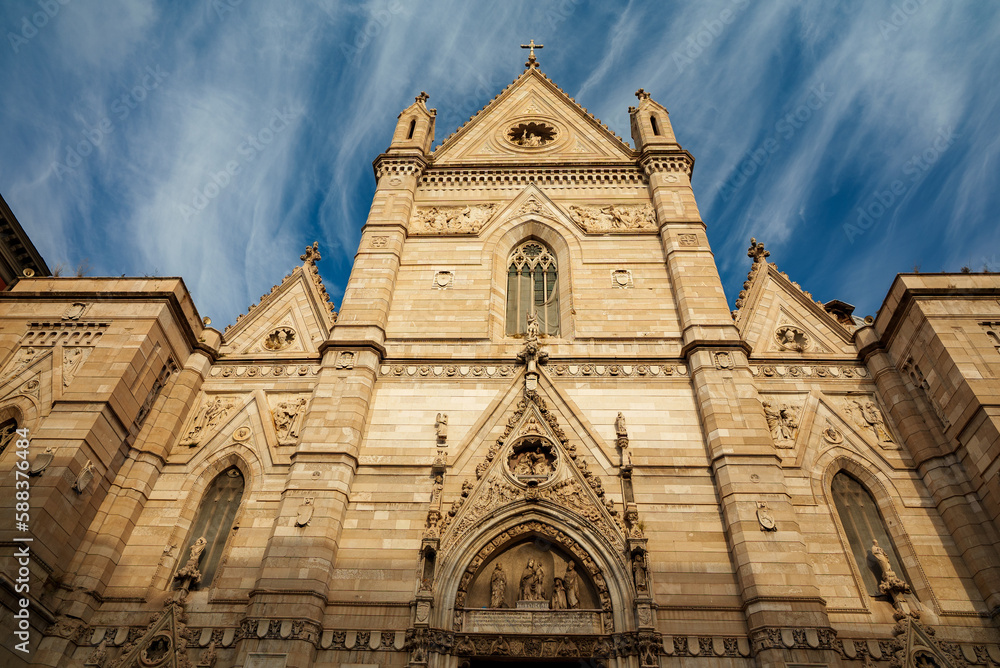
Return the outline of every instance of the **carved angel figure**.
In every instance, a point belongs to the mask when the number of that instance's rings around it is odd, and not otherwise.
[[[557,577],[554,580],[554,586],[552,599],[550,605],[550,609],[555,610],[567,609],[568,605],[565,587],[563,578]]]

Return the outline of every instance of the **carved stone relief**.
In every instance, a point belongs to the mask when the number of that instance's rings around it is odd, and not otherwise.
[[[194,416],[188,431],[180,443],[184,445],[193,446],[200,444],[208,434],[214,431],[236,408],[238,401],[237,397],[223,396],[206,396],[203,400],[202,404]]]
[[[76,478],[73,485],[73,489],[79,494],[81,494],[87,489],[94,477],[94,466],[92,461],[88,459],[85,465]]]
[[[90,347],[65,347],[63,350],[62,373],[64,387],[68,387],[72,382],[80,368],[89,356],[93,349]]]
[[[313,513],[314,507],[313,503],[314,501],[313,497],[308,497],[303,499],[297,510],[295,526],[300,527],[306,526],[310,523]]]
[[[810,348],[811,342],[810,337],[805,332],[798,328],[790,325],[786,325],[778,328],[775,333],[775,339],[782,349],[797,352],[803,352]]]
[[[338,354],[336,365],[336,368],[354,368],[355,354],[350,351],[343,351]]]
[[[679,245],[683,247],[695,247],[699,245],[698,240],[697,234],[678,234]]]
[[[454,272],[450,271],[437,271],[435,274],[432,286],[437,289],[447,289],[451,288],[454,282]]]
[[[757,502],[757,509],[756,513],[758,521],[762,531],[777,531],[776,523],[765,502]]]
[[[550,125],[542,121],[530,121],[516,124],[507,131],[506,138],[510,143],[522,148],[535,148],[545,146],[556,140],[557,130]]]
[[[389,237],[385,236],[375,236],[371,238],[370,245],[373,248],[384,248],[388,243]]]
[[[626,289],[634,287],[631,271],[622,269],[611,270],[611,282],[612,288],[619,288]]]
[[[495,213],[498,207],[497,203],[487,203],[474,205],[460,206],[432,207],[425,209],[417,209],[411,222],[410,232],[416,234],[464,234],[477,233]]]
[[[22,347],[8,364],[1,381],[0,379],[0,384],[5,384],[41,357],[42,351],[33,347]]]
[[[641,230],[653,231],[657,230],[655,215],[652,206],[648,204],[640,205],[608,205],[604,206],[584,205],[570,205],[569,210],[570,216],[577,225],[586,232],[595,233],[622,232]]]
[[[84,313],[87,307],[86,303],[78,302],[70,305],[64,312],[61,317],[62,320],[78,320]]]
[[[294,444],[298,438],[301,422],[305,412],[307,400],[301,397],[287,399],[277,402],[272,409],[272,418],[280,445]]]
[[[296,339],[296,333],[291,327],[283,326],[274,330],[264,337],[261,344],[265,350],[276,351],[287,349]]]
[[[531,482],[535,483],[547,481],[554,475],[556,470],[557,454],[554,447],[541,439],[526,439],[513,447],[507,461],[508,470],[518,481],[527,483]]]
[[[844,400],[843,407],[845,412],[855,423],[859,427],[873,435],[877,443],[883,448],[894,449],[898,448],[887,427],[882,413],[872,397],[850,397]]]
[[[790,448],[794,446],[794,442],[798,432],[800,406],[788,403],[779,403],[776,398],[762,398],[761,403],[772,439],[778,448]]]

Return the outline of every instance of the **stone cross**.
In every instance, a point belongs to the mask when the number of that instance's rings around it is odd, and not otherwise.
[[[539,49],[544,48],[544,45],[534,43],[533,39],[531,39],[528,45],[521,45],[521,48],[530,49],[529,54],[529,58],[525,65],[526,67],[530,67],[537,66],[537,61],[535,57],[534,49],[537,48]]]

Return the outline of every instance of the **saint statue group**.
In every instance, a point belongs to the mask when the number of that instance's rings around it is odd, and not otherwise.
[[[549,601],[551,610],[580,608],[579,591],[579,580],[573,561],[567,564],[564,576],[554,578],[553,592],[551,598],[547,597],[544,591],[544,570],[541,562],[532,558],[528,560],[519,580],[519,601]],[[491,577],[490,608],[507,608],[506,591],[507,583],[506,574],[501,564],[497,563]]]

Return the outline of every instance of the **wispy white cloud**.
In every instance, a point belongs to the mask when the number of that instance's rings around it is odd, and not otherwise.
[[[210,3],[109,2],[69,4],[18,51],[0,49],[0,189],[51,265],[75,266],[88,257],[94,273],[183,275],[202,312],[225,324],[285,274],[305,245],[318,237],[326,250],[321,268],[335,297],[342,292],[374,188],[370,161],[387,147],[398,113],[423,89],[438,109],[437,141],[450,134],[520,73],[528,38],[547,44],[538,54],[546,73],[621,136],[629,138],[627,109],[640,86],[669,108],[679,140],[697,156],[694,185],[727,290],[733,298],[746,271],[745,248],[751,233],[766,242],[783,269],[818,297],[853,300],[864,313],[876,309],[893,273],[920,263],[925,270],[956,269],[1000,242],[992,216],[1000,202],[996,189],[1000,95],[991,78],[1000,66],[1000,10],[985,3],[922,4],[913,16],[893,17],[894,3],[754,3],[741,0],[695,3],[633,3],[612,7],[581,2],[407,3],[400,0],[274,4],[243,2],[220,14]],[[906,193],[852,244],[842,227],[895,179],[906,180]],[[912,156],[924,151],[946,125],[961,136],[914,182],[905,171]],[[733,193],[724,190],[747,158],[771,137],[779,146]],[[240,146],[268,127],[276,110],[297,112],[250,160]],[[818,84],[832,94],[789,132],[778,124],[804,103]],[[0,26],[14,27],[37,6],[28,0],[0,6]],[[58,169],[105,118],[111,126],[74,167]],[[155,87],[140,94],[149,67],[167,73]],[[231,162],[240,169],[220,185]]]

